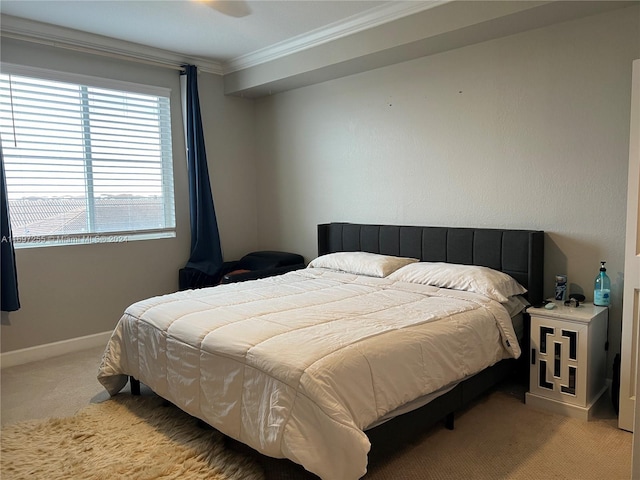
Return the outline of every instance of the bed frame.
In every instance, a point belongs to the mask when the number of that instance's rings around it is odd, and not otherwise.
[[[538,304],[543,297],[544,231],[473,228],[425,227],[339,223],[318,224],[318,255],[344,251],[363,251],[398,256],[418,258],[422,261],[453,263],[486,266],[509,274],[528,290],[527,297],[531,304]],[[446,427],[453,430],[454,413],[463,408],[483,393],[511,375],[517,375],[523,383],[528,384],[529,324],[525,313],[525,337],[523,341],[521,358],[517,361],[512,359],[504,360],[457,385],[454,389],[416,410],[404,414],[366,431],[372,445],[371,454],[378,454],[395,448],[444,418]]]
[[[527,297],[531,304],[541,303],[543,296],[544,231],[471,228],[427,227],[338,223],[318,224],[318,255],[346,251],[360,251],[416,258],[424,261],[479,265],[489,267],[509,274],[528,290]],[[529,331],[527,314],[525,314],[525,336],[522,347],[523,354],[518,361],[512,359],[504,360],[463,381],[450,391],[418,409],[403,414],[366,431],[372,445],[369,457],[392,452],[404,443],[421,434],[432,425],[444,419],[446,427],[453,430],[454,413],[463,408],[480,395],[514,373],[528,384],[528,373]],[[130,376],[131,391],[134,395],[140,393],[140,382]]]

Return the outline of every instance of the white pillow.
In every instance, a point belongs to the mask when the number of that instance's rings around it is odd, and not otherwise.
[[[405,266],[389,276],[389,280],[423,284],[444,288],[469,291],[482,294],[501,303],[506,303],[511,296],[526,293],[526,289],[510,276],[506,274],[487,267],[468,265],[441,263],[421,262]]]
[[[527,308],[530,304],[525,298],[519,295],[509,297],[508,302],[501,302],[506,309],[511,317],[513,317]]]
[[[402,267],[411,263],[418,262],[418,259],[392,256],[377,254],[366,252],[338,252],[320,256],[310,262],[307,268],[325,268],[353,274],[369,276],[382,278]]]

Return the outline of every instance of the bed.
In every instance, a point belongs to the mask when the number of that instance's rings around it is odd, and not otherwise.
[[[526,325],[518,338],[507,304],[516,299],[536,303],[542,300],[544,233],[539,231],[329,223],[318,226],[318,257],[305,269],[270,278],[160,296],[135,303],[126,310],[111,336],[97,376],[110,394],[117,394],[131,377],[143,382],[159,395],[231,437],[270,457],[291,459],[324,480],[361,478],[366,472],[368,452],[391,433],[420,428],[437,419],[447,418],[451,424],[453,413],[513,371],[522,350],[527,351]],[[475,279],[479,270],[494,282],[488,290]],[[467,280],[467,266],[482,266],[473,270],[472,281]]]

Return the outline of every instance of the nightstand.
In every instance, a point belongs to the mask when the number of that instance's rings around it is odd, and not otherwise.
[[[607,338],[608,308],[595,306],[591,304],[582,304],[578,307],[570,307],[557,304],[555,309],[531,308],[527,310],[531,318],[530,330],[531,336],[530,379],[529,391],[525,396],[526,405],[589,421],[596,403],[606,391],[606,356],[605,343]]]

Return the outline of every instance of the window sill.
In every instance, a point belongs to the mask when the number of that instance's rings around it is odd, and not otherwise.
[[[168,238],[176,238],[175,230],[163,230],[161,231],[127,232],[93,233],[89,234],[60,235],[32,237],[13,237],[13,244],[15,249],[21,249],[60,246],[80,245],[129,243],[127,242],[132,241]],[[11,240],[3,238],[3,242]]]

